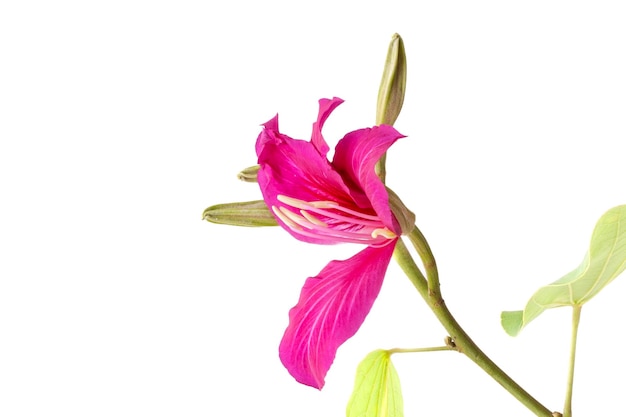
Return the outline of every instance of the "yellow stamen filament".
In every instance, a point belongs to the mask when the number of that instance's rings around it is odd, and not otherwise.
[[[324,227],[328,227],[328,224],[316,218],[306,211],[304,210],[300,210],[301,215],[309,221],[314,224]]]
[[[272,210],[276,217],[295,233],[305,237],[336,242],[361,243],[376,247],[384,246],[397,237],[395,233],[382,224],[381,220],[375,215],[366,214],[341,206],[337,202],[327,201],[318,201],[308,202],[278,194],[277,200],[286,206],[272,206]]]
[[[396,237],[397,235],[393,232],[387,228],[383,228],[375,229],[371,234],[372,238],[375,238],[379,236],[382,236],[388,239],[392,239]]]
[[[272,210],[277,217],[284,223],[289,227],[295,230],[301,229],[301,228],[282,212],[278,207],[274,206],[272,206]]]
[[[308,202],[289,197],[282,195],[278,195],[277,200],[295,208],[307,210],[318,209],[335,209],[358,217],[367,220],[378,222],[381,220],[376,215],[370,215],[355,211],[341,206],[337,203],[332,201],[316,201]]]

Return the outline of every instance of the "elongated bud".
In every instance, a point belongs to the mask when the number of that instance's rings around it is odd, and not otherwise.
[[[392,125],[394,124],[401,110],[403,104],[406,86],[407,68],[405,50],[402,39],[398,34],[394,34],[390,43],[378,95],[376,121],[377,125],[383,124]]]
[[[401,37],[396,33],[392,37],[389,47],[378,95],[376,115],[376,125],[382,124],[393,125],[395,122],[402,108],[405,93],[407,72],[406,58],[404,45]],[[386,152],[376,164],[376,173],[384,184],[386,178]]]
[[[390,207],[400,226],[403,234],[408,234],[414,229],[415,225],[415,214],[408,209],[404,204],[396,193],[392,190],[386,186]]]
[[[246,182],[254,183],[258,182],[257,179],[258,172],[260,168],[260,166],[259,165],[255,165],[250,167],[246,168],[240,172],[237,176],[239,180]]]
[[[273,214],[272,214],[263,200],[257,200],[255,201],[230,203],[211,206],[204,210],[203,215],[203,219],[213,223],[240,226],[254,227],[267,226],[277,226],[278,224]]]

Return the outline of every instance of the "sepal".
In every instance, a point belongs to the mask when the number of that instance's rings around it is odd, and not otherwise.
[[[415,225],[415,214],[408,209],[404,204],[396,193],[388,187],[386,189],[388,194],[389,204],[391,210],[399,224],[402,230],[402,234],[407,235],[414,229]]]

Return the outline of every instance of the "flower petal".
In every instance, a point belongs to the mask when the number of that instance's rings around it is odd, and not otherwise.
[[[298,304],[290,310],[289,317],[290,321],[280,345],[279,351],[281,360],[290,373],[299,382],[320,389],[324,386],[324,378],[334,359],[338,347],[355,334],[369,312],[380,290],[386,270],[395,246],[395,241],[381,248],[368,247],[347,260],[341,261],[331,261],[316,277],[308,278],[303,286]]]
[[[280,135],[279,130],[278,118],[278,114],[271,119],[267,122],[263,124],[264,128],[260,135],[258,136],[256,144],[256,149],[257,155],[259,155],[267,142],[272,142],[276,140],[275,136]],[[270,132],[274,133],[274,135],[268,133]]]
[[[337,143],[332,164],[337,171],[341,173],[350,190],[359,189],[364,190],[365,196],[353,193],[353,197],[358,204],[365,207],[373,207],[378,216],[386,226],[400,235],[401,230],[390,209],[388,199],[388,195],[384,185],[375,172],[375,165],[382,156],[395,141],[406,136],[401,134],[393,127],[386,125],[382,125],[371,128],[361,129],[349,133]]]
[[[311,142],[293,139],[269,127],[277,124],[276,117],[266,124],[257,141],[258,162],[260,166],[257,178],[264,200],[269,208],[282,205],[278,202],[278,196],[281,195],[305,201],[333,201],[350,208],[356,207],[342,178],[334,169],[325,156],[322,156]],[[295,237],[306,242],[328,244],[333,242],[326,240],[304,237],[300,234],[296,234],[279,219],[279,223]]]
[[[335,97],[332,99],[326,99],[324,98],[319,100],[319,106],[318,119],[313,125],[312,136],[311,141],[321,155],[325,157],[329,151],[329,147],[323,137],[321,131],[326,120],[335,108],[344,102],[342,99]]]

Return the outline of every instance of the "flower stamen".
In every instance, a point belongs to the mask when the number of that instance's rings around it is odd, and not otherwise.
[[[276,216],[277,217],[290,228],[293,230],[300,229],[300,226],[299,226],[294,222],[277,207],[276,206],[272,206],[272,210]]]
[[[371,235],[373,239],[379,237],[377,236],[382,236],[388,239],[393,239],[397,237],[397,235],[393,232],[387,228],[383,228],[379,228],[374,230]]]
[[[278,194],[277,200],[286,206],[272,206],[272,210],[278,219],[294,232],[302,236],[331,242],[361,243],[376,247],[384,246],[398,236],[386,227],[377,216],[366,214],[340,206],[338,203],[330,201],[320,201],[308,202]]]
[[[370,215],[346,208],[333,201],[319,201],[307,202],[282,195],[278,195],[276,199],[292,207],[317,212],[322,210],[315,210],[318,209],[335,209],[357,217],[379,223],[380,219],[374,215]]]
[[[327,224],[311,215],[305,210],[300,210],[301,215],[306,218],[310,222],[323,227],[328,227],[328,224]]]

